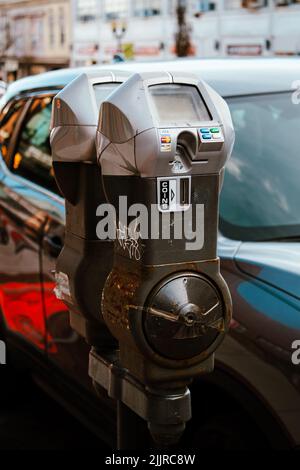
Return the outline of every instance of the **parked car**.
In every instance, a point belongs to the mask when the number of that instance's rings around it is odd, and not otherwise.
[[[292,84],[300,77],[300,59],[243,59],[239,60],[182,60],[170,63],[118,64],[112,67],[136,71],[161,69],[194,71],[225,97],[230,107],[236,132],[234,152],[227,168],[221,197],[219,251],[223,275],[229,284],[233,299],[234,317],[229,334],[217,353],[215,372],[198,379],[192,386],[194,413],[183,438],[182,445],[200,448],[292,448],[300,445],[300,368],[292,360],[294,340],[300,340],[300,215],[299,192],[300,170],[299,156],[300,110]],[[58,191],[53,175],[49,142],[49,129],[52,99],[58,91],[85,70],[67,69],[21,79],[10,86],[0,102],[0,284],[1,332],[8,345],[9,360],[22,365],[44,389],[113,447],[116,435],[115,404],[104,392],[96,395],[87,373],[89,346],[70,328],[66,306],[53,294],[55,261],[63,244],[64,230],[64,202]]]
[[[2,80],[0,80],[0,99],[3,96],[6,91],[7,88],[7,84]]]

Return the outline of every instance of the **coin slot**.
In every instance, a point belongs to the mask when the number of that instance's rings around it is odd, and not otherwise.
[[[190,179],[188,178],[181,178],[180,183],[180,205],[182,206],[189,205],[190,201],[189,202],[190,190],[190,186],[189,188],[190,183]]]

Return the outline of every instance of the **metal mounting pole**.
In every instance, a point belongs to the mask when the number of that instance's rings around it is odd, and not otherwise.
[[[117,450],[134,449],[145,449],[149,447],[151,437],[149,432],[147,428],[147,423],[134,412],[129,408],[119,399],[117,402]]]

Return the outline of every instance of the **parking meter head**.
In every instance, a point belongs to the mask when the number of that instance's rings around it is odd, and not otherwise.
[[[82,162],[91,163],[95,163],[96,159],[96,148],[95,143],[96,129],[98,120],[99,108],[103,100],[130,75],[125,72],[113,72],[105,71],[99,71],[83,73],[76,78],[65,87],[54,97],[52,111],[50,140],[52,151],[53,163],[55,171],[55,176],[60,189],[65,198],[72,202],[76,202],[76,190],[78,186],[74,178],[66,178],[66,172],[64,163],[68,163],[73,164]],[[71,164],[68,171],[71,171]]]
[[[234,140],[233,125],[227,104],[217,93],[195,75],[162,72],[160,73],[146,73],[133,75],[103,102],[100,111],[97,136],[97,152],[103,175],[138,175],[142,177],[170,176],[176,174],[201,174],[216,173],[221,171],[231,153]],[[182,166],[178,165],[182,156]]]
[[[218,227],[218,206],[222,175],[234,143],[234,131],[228,106],[222,98],[196,75],[170,72],[152,72],[132,75],[102,103],[100,109],[96,145],[106,201],[114,207],[116,218],[116,239],[114,251],[114,265],[105,284],[102,295],[102,313],[110,330],[120,343],[120,353],[125,365],[141,379],[149,383],[196,375],[195,369],[212,356],[227,330],[231,314],[231,301],[228,289],[221,275],[216,251]],[[143,368],[137,363],[142,360]]]

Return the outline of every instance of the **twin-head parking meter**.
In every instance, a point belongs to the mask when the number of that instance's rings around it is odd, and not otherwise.
[[[228,106],[220,96],[194,74],[160,72],[136,74],[98,72],[96,76],[82,75],[60,92],[54,100],[51,140],[55,175],[59,186],[66,200],[66,233],[65,244],[57,263],[57,295],[67,303],[70,311],[71,324],[91,345],[89,372],[95,384],[106,388],[110,396],[117,399],[148,422],[148,427],[154,440],[164,445],[178,441],[191,414],[189,384],[193,378],[213,369],[214,352],[224,337],[231,317],[231,301],[229,291],[220,273],[220,267],[216,252],[218,224],[218,205],[224,167],[233,147],[234,133]]]

